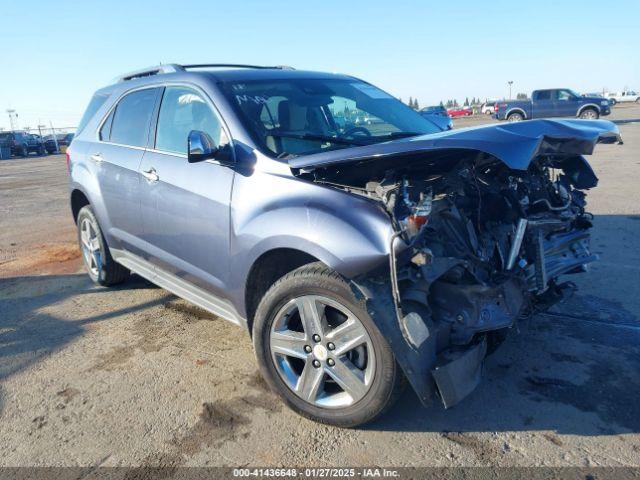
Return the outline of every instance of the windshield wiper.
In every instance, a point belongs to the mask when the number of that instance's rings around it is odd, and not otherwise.
[[[370,144],[370,142],[361,142],[354,140],[331,136],[327,135],[313,134],[309,133],[299,134],[291,132],[281,132],[279,133],[269,133],[270,136],[284,138],[291,138],[307,140],[315,140],[328,142],[336,144],[347,145],[364,146]]]
[[[414,132],[409,132],[400,131],[396,132],[393,132],[386,135],[378,136],[377,136],[373,138],[380,139],[394,139],[411,137],[416,136],[424,135],[424,133]]]

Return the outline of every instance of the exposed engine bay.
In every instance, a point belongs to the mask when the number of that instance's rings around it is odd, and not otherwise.
[[[359,175],[352,169],[316,170],[312,173],[316,182],[329,184],[382,202],[392,221],[396,232],[390,246],[390,277],[396,312],[405,341],[418,351],[431,341],[433,364],[430,368],[446,406],[453,405],[474,388],[479,378],[479,365],[487,350],[498,344],[507,328],[512,327],[519,318],[549,308],[574,288],[572,283],[559,281],[561,275],[583,272],[598,257],[590,253],[589,242],[592,215],[586,211],[585,190],[597,186],[597,178],[583,156],[539,156],[533,159],[526,170],[513,170],[493,156],[478,151],[465,153],[449,151],[427,161],[411,158],[395,162],[403,166],[396,168],[378,169],[362,166]],[[445,370],[444,363],[467,356],[473,348],[471,363],[460,372]],[[455,377],[461,375],[470,376],[461,387]],[[437,363],[443,363],[443,369],[438,370]],[[400,238],[405,244],[399,249]]]

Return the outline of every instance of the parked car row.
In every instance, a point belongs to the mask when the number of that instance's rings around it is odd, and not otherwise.
[[[21,131],[11,131],[7,132],[0,132],[0,146],[9,146],[11,151],[11,155],[25,157],[33,153],[40,155],[53,154],[62,147],[68,147],[73,139],[74,133],[61,134],[57,134],[56,139],[51,135],[44,137],[44,138],[39,135]]]

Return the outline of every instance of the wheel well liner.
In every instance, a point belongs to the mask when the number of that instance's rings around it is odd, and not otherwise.
[[[250,335],[252,333],[252,329],[254,318],[259,302],[270,287],[279,279],[288,273],[303,265],[310,263],[318,262],[319,260],[313,256],[305,252],[299,250],[288,248],[278,248],[264,253],[254,262],[249,272],[246,283],[245,294],[245,303],[247,323]]]
[[[71,206],[74,222],[77,222],[78,212],[79,214],[80,209],[87,205],[91,204],[86,196],[81,190],[75,189],[71,195]]]

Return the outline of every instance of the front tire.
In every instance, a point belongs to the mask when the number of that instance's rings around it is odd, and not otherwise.
[[[96,218],[90,206],[88,204],[79,211],[77,219],[77,224],[78,240],[82,254],[83,262],[89,276],[94,283],[103,286],[111,286],[123,282],[130,274],[129,270],[114,261],[110,253],[107,245]]]
[[[599,112],[592,108],[586,108],[580,113],[579,118],[582,119],[590,119],[594,120],[599,118]]]
[[[390,407],[401,393],[404,383],[402,374],[389,345],[370,318],[363,301],[357,299],[347,282],[335,272],[320,263],[313,263],[294,270],[277,281],[264,296],[257,309],[253,329],[253,339],[260,370],[267,383],[292,410],[317,422],[343,427],[353,427],[373,420]]]
[[[616,100],[612,98],[613,99],[609,99],[609,101],[611,105],[611,106],[615,106],[617,103],[617,101]]]

